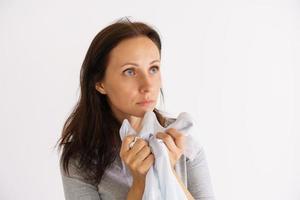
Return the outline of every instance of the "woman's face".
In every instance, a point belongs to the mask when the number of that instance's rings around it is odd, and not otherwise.
[[[110,52],[108,64],[104,78],[104,80],[96,84],[96,89],[101,93],[107,95],[109,103],[116,117],[121,120],[130,116],[143,117],[146,111],[153,110],[157,101],[161,86],[160,61],[160,54],[156,45],[148,37],[143,36],[127,39],[122,41]]]

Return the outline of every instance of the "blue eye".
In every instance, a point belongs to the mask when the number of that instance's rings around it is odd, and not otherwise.
[[[136,73],[134,69],[133,68],[129,68],[123,71],[123,73],[127,76],[134,76]],[[159,66],[153,66],[153,68],[152,66],[150,70],[151,72],[150,73],[154,74],[158,72],[159,70]]]
[[[134,70],[130,68],[125,70],[122,72],[128,75],[131,76],[132,76],[134,71],[132,71]],[[130,72],[128,73],[125,72]]]
[[[159,67],[157,66],[153,66],[151,69],[152,73],[154,71],[154,73],[158,71],[159,71]],[[153,69],[154,69],[155,70],[153,70]]]

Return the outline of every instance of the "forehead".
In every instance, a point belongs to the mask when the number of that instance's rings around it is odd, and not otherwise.
[[[140,37],[137,37],[126,39],[120,42],[116,47],[112,49],[109,56],[110,60],[109,63],[113,65],[119,65],[125,62],[147,62],[151,60],[160,59],[160,54],[158,49],[156,45],[152,40],[147,37],[143,36],[138,36]]]

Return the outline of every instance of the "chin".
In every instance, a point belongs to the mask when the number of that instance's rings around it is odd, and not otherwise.
[[[153,111],[154,110],[154,106],[152,109],[152,107],[150,108],[140,109],[135,111],[133,115],[134,116],[138,117],[143,118],[146,112],[149,111]]]

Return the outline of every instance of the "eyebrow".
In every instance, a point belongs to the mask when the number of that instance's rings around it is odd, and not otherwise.
[[[137,66],[139,65],[133,62],[128,62],[124,64],[121,66],[121,68],[125,66],[126,65],[132,65]],[[160,60],[152,60],[154,61],[150,62],[150,65],[156,62],[160,62]]]

